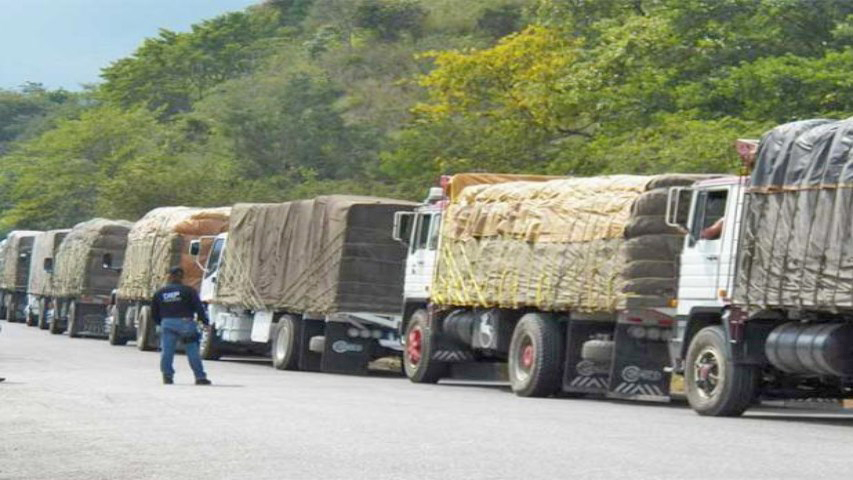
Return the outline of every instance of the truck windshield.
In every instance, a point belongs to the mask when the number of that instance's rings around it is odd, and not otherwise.
[[[208,257],[207,266],[205,274],[205,278],[209,276],[217,270],[219,263],[224,242],[225,241],[220,238],[215,240],[211,248],[210,253]]]
[[[416,240],[413,244],[413,251],[427,249],[430,235],[430,227],[432,218],[432,214],[423,214],[418,216],[417,225]]]

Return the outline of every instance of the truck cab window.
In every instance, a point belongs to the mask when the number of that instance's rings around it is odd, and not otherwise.
[[[428,248],[433,251],[437,250],[439,234],[440,226],[440,214],[433,214],[431,222],[432,226],[431,231],[429,238],[429,243]]]
[[[205,277],[209,276],[217,270],[219,263],[224,242],[222,238],[214,240],[213,244],[208,258],[206,272],[205,273]]]
[[[725,213],[728,190],[713,190],[699,193],[694,220],[691,231],[691,246],[698,240],[718,240],[722,236],[723,220]]]
[[[432,218],[432,214],[424,214],[422,215],[418,215],[417,224],[416,240],[413,244],[413,251],[426,249],[429,243],[431,222]]]

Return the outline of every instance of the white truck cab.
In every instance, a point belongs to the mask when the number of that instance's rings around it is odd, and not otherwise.
[[[395,216],[394,231],[394,239],[407,245],[407,255],[405,269],[404,304],[425,304],[430,296],[430,288],[436,263],[439,244],[439,233],[441,222],[441,213],[445,199],[443,190],[439,187],[430,188],[428,196],[423,205],[410,212],[397,212]]]

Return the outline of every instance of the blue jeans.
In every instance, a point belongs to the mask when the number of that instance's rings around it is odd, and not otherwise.
[[[195,335],[195,341],[184,342],[187,357],[196,379],[202,379],[206,378],[199,352],[198,332],[195,320],[188,318],[167,317],[162,319],[160,331],[161,347],[161,371],[165,376],[174,377],[173,360],[178,340]]]

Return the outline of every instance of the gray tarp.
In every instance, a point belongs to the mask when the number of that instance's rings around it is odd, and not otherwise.
[[[807,120],[781,125],[766,133],[759,144],[755,165],[747,193],[735,291],[735,302],[760,307],[785,307],[832,310],[853,308],[853,245],[850,241],[853,225],[853,119],[843,121]]]
[[[127,235],[133,223],[127,221],[96,218],[74,226],[62,242],[56,256],[52,286],[50,295],[57,297],[73,297],[93,295],[109,295],[116,286],[119,276],[118,272],[103,267],[103,256],[108,253],[120,265],[127,243]]]
[[[254,309],[286,310],[296,313],[331,313],[337,311],[360,311],[396,313],[401,309],[405,247],[392,239],[394,213],[401,210],[412,210],[415,204],[404,201],[380,198],[334,195],[278,204],[238,204],[233,207],[225,253],[222,258],[216,293],[217,302]]]
[[[708,176],[687,175],[619,176],[572,178],[543,181],[520,181],[466,186],[444,212],[440,249],[432,294],[436,304],[517,308],[528,306],[546,310],[612,311],[625,306],[628,298],[641,298],[664,303],[675,297],[677,282],[676,260],[683,243],[683,234],[664,224],[667,187],[689,185]]]
[[[189,255],[189,245],[191,241],[203,236],[215,236],[227,230],[230,211],[230,207],[210,208],[198,208],[178,206],[155,208],[134,224],[128,236],[128,242],[118,288],[118,297],[124,300],[149,300],[155,291],[165,283],[168,269],[174,266],[181,266],[184,270],[184,283],[198,289],[202,278],[202,270],[196,262],[196,258]],[[202,242],[203,249],[198,258],[199,262],[205,261],[211,242]]]
[[[51,290],[52,280],[52,273],[44,270],[44,261],[48,258],[55,259],[62,241],[71,229],[60,229],[47,231],[37,236],[34,244],[30,269],[29,286],[28,293],[38,295],[48,295]]]
[[[35,237],[43,232],[18,230],[10,232],[6,239],[5,247],[3,251],[2,272],[0,272],[0,289],[12,291],[26,292],[29,285],[29,275],[32,253]]]

